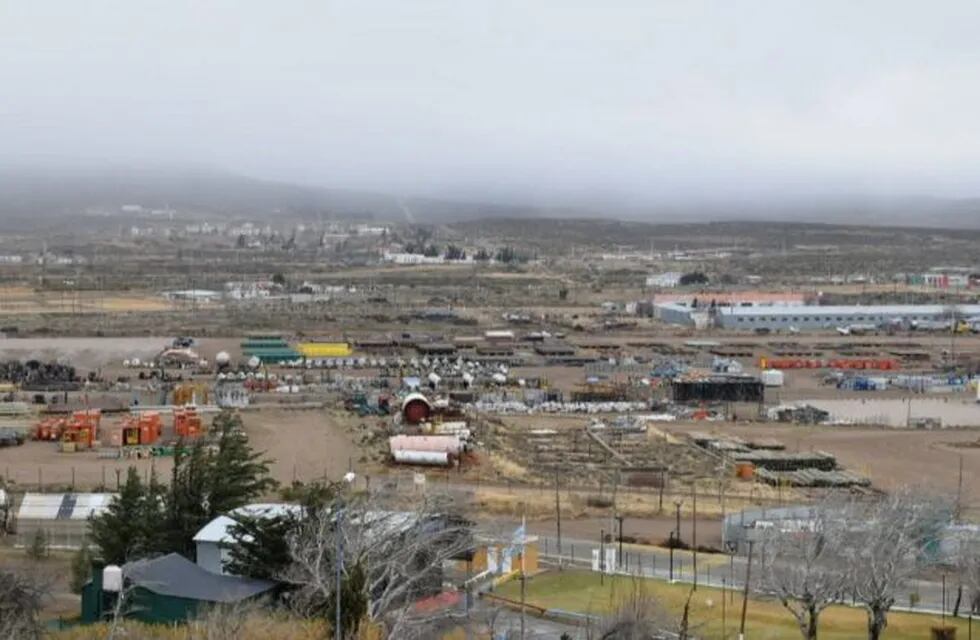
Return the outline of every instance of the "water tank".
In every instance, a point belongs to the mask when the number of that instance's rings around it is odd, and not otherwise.
[[[449,466],[450,462],[449,453],[438,451],[397,450],[393,452],[393,459],[398,463],[420,465]]]
[[[431,414],[431,406],[428,400],[422,394],[416,393],[411,393],[406,396],[402,404],[402,415],[405,421],[410,424],[418,424],[428,419]]]
[[[103,590],[107,592],[120,593],[123,587],[123,576],[122,569],[116,565],[108,565],[103,570]]]
[[[229,365],[231,360],[230,354],[225,351],[219,351],[215,357],[215,361],[218,367],[224,367]]]
[[[416,436],[406,435],[397,435],[389,438],[389,447],[393,454],[397,451],[403,450],[414,451],[434,451],[457,454],[463,450],[463,443],[457,435]]]
[[[261,364],[261,360],[256,356],[252,356],[248,361],[248,366],[253,369],[257,369]]]

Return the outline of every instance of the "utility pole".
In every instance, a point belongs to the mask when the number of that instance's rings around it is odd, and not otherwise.
[[[957,521],[959,521],[961,516],[963,473],[963,456],[961,453],[959,457],[958,482],[956,498],[956,507],[955,516]]]
[[[562,546],[561,523],[560,492],[559,494],[559,476],[558,469],[556,466],[555,473],[555,500],[556,518],[557,540],[557,546],[559,569],[560,571],[562,568]]]
[[[745,634],[745,627],[750,580],[754,541],[750,540],[748,542],[749,548],[747,562],[746,575],[743,594],[743,599],[738,640],[744,640]]]
[[[692,510],[692,546],[691,544],[692,554],[693,582],[693,591],[697,590],[698,579],[697,564],[697,526],[697,495],[696,484],[692,488],[693,499]]]
[[[343,635],[341,618],[342,604],[342,592],[341,588],[342,578],[343,551],[342,534],[342,529],[343,509],[338,513],[338,520],[336,534],[337,539],[336,544],[335,581],[336,604],[335,609],[335,637],[339,640],[343,640]]]
[[[674,549],[676,545],[676,539],[675,532],[671,530],[669,538],[670,542],[669,547],[669,582],[673,584],[674,553]]]
[[[726,597],[727,585],[726,580],[723,576],[722,581],[722,595],[721,599],[722,617],[722,636],[723,640],[727,638],[727,629],[726,606]]]
[[[663,513],[663,503],[665,484],[665,472],[663,468],[660,471],[659,497],[658,513]]]
[[[674,501],[675,509],[675,514],[676,524],[675,531],[678,544],[681,540],[681,525],[680,510],[682,503],[680,499]]]
[[[600,575],[600,585],[604,585],[605,561],[604,536],[604,529],[600,529],[600,545],[599,549],[600,555],[599,561]]]
[[[618,522],[618,540],[619,544],[617,560],[617,568],[621,567],[623,563],[623,526],[624,516],[620,515],[616,515],[616,519]]]
[[[526,528],[526,503],[522,510],[521,541],[521,560],[520,564],[521,578],[521,607],[520,630],[520,639],[525,640],[526,626],[526,568],[525,564],[526,548],[526,539],[527,535]]]

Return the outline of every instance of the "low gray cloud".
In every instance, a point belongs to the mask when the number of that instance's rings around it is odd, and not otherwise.
[[[258,176],[342,187],[373,188],[423,194],[566,200],[616,194],[636,200],[827,193],[978,195],[980,72],[980,4],[973,2],[716,1],[396,0],[163,1],[137,0],[0,0],[0,157],[36,161],[101,160],[207,164]]]

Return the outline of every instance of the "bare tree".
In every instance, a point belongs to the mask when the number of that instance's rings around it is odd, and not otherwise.
[[[962,549],[957,562],[961,580],[966,587],[969,593],[968,600],[971,613],[975,615],[980,613],[980,552],[972,545]]]
[[[333,621],[337,590],[338,550],[340,558],[342,618],[348,618],[362,602],[364,617],[381,626],[386,638],[431,637],[432,631],[447,616],[416,612],[412,604],[420,598],[437,593],[442,589],[442,566],[472,549],[471,524],[456,515],[448,498],[429,496],[409,510],[385,504],[375,496],[341,495],[329,505],[310,513],[289,540],[292,563],[281,578],[296,588],[292,600],[298,611]],[[358,619],[343,626],[344,638],[352,631]]]
[[[840,553],[840,536],[842,528],[836,518],[840,512],[828,503],[813,508],[809,519],[786,522],[768,531],[761,545],[761,589],[775,595],[781,603],[795,618],[802,636],[807,640],[815,640],[817,636],[819,617],[824,609],[841,598],[846,586],[846,576]]]
[[[876,501],[852,501],[841,510],[842,521],[849,530],[845,532],[842,553],[846,560],[847,589],[853,599],[864,607],[868,615],[867,632],[869,640],[878,640],[887,625],[887,614],[896,601],[900,590],[922,565],[924,547],[949,520],[953,507],[946,499],[903,488]]]
[[[640,579],[634,578],[626,595],[618,600],[612,612],[601,618],[594,627],[590,626],[586,633],[590,640],[660,640],[666,638],[683,640],[689,637],[689,611],[693,588],[689,592],[680,619],[674,619],[655,598]]]
[[[49,593],[49,585],[36,575],[2,569],[0,573],[0,638],[39,639],[43,636],[43,627],[39,619],[44,597]]]
[[[263,610],[259,604],[253,601],[218,604],[199,611],[195,619],[189,621],[187,625],[187,640],[238,640],[247,634],[256,637],[263,635],[275,636],[275,630],[273,629],[276,618],[270,611]]]

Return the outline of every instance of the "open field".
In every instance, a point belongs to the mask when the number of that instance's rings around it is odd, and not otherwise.
[[[318,479],[338,480],[348,469],[349,464],[362,468],[358,450],[353,443],[352,429],[356,423],[347,414],[318,410],[269,410],[244,412],[243,417],[246,430],[256,451],[263,451],[271,462],[270,470],[273,478],[285,485],[297,480],[307,482]],[[172,457],[112,459],[101,459],[93,452],[60,453],[55,442],[29,442],[19,447],[0,448],[0,472],[16,485],[34,487],[40,484],[51,490],[63,490],[74,485],[78,490],[93,489],[101,485],[113,490],[115,486],[117,472],[124,477],[126,468],[134,465],[144,476],[154,471],[165,481],[172,468]]]
[[[975,517],[980,515],[980,447],[962,446],[977,442],[980,437],[980,429],[920,431],[861,427],[849,427],[727,423],[722,425],[688,424],[671,424],[666,430],[679,434],[695,431],[710,431],[747,438],[776,438],[786,443],[789,450],[822,450],[834,454],[844,466],[870,477],[875,485],[887,490],[910,484],[955,497],[960,486],[959,460],[963,460],[962,483],[962,503],[964,510]]]
[[[537,607],[603,615],[615,609],[617,604],[637,593],[647,597],[662,608],[667,619],[676,624],[690,590],[690,585],[672,585],[659,581],[618,576],[606,576],[602,585],[598,574],[579,570],[548,571],[527,579],[527,602]],[[693,633],[703,638],[732,638],[737,635],[739,614],[742,601],[741,595],[701,586],[691,599],[690,625]],[[752,598],[748,606],[745,637],[762,640],[794,640],[801,636],[793,617],[777,602]],[[834,640],[850,640],[865,636],[866,615],[862,609],[839,606],[827,609],[820,617],[819,637]],[[940,616],[894,612],[888,617],[889,623],[883,637],[892,640],[918,640],[929,637],[931,627],[940,625]],[[520,599],[519,580],[513,580],[497,589],[497,594],[515,601]],[[963,619],[952,621],[947,618],[947,623],[954,623],[962,637],[966,637],[968,621]],[[722,610],[723,599],[725,603],[724,620]]]

